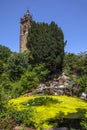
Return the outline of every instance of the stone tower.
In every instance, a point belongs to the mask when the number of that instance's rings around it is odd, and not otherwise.
[[[20,52],[23,52],[27,50],[26,44],[27,42],[28,31],[31,26],[31,23],[32,19],[30,14],[28,10],[27,10],[26,14],[23,16],[24,17],[20,19]]]

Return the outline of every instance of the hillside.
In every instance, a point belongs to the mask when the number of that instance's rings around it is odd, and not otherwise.
[[[27,45],[27,51],[20,53],[13,52],[7,47],[0,45],[0,130],[13,130],[17,126],[20,128],[17,130],[30,128],[40,130],[49,128],[55,129],[63,126],[62,130],[87,130],[87,52],[84,52],[77,55],[72,53],[65,53],[64,50],[66,43],[64,40],[64,36],[63,32],[60,27],[53,22],[49,24],[45,23],[37,23],[33,21],[31,29],[28,34]]]

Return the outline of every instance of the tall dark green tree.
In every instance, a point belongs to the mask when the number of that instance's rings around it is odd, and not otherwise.
[[[64,48],[66,43],[64,41],[64,35],[61,29],[62,28],[59,28],[57,24],[54,23],[56,22],[51,22],[50,24],[44,23],[37,23],[34,21],[33,20],[31,27],[30,31],[29,29],[28,37],[27,48],[30,50],[33,57],[33,63],[36,64],[41,63],[45,63],[50,71],[53,72],[55,71],[53,70],[62,70],[62,66],[64,54]]]

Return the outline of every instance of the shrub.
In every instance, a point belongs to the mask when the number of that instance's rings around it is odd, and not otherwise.
[[[36,88],[39,82],[39,80],[36,73],[34,71],[30,72],[26,71],[28,72],[24,72],[26,73],[22,76],[21,81],[21,85],[23,86],[23,90],[26,90],[24,91],[28,90],[28,91],[32,89],[32,88]]]
[[[79,83],[81,87],[81,90],[87,93],[87,74],[84,75],[79,78]]]
[[[26,126],[31,126],[31,122],[30,119],[32,115],[32,111],[33,111],[31,108],[27,110],[17,111],[13,109],[12,111],[12,108],[9,112],[10,117],[15,120],[15,123],[19,125],[22,124],[24,124]]]
[[[0,129],[3,130],[12,130],[16,124],[15,125],[15,120],[12,118],[10,116],[8,111],[6,111],[1,113],[0,114]]]
[[[42,81],[43,83],[46,79],[46,75],[48,74],[48,70],[45,68],[45,64],[38,64],[40,65],[35,65],[37,66],[33,67],[30,65],[28,69],[24,74],[21,79],[21,84],[24,90],[28,90],[29,91],[30,89],[30,92],[33,87],[33,89],[37,87],[40,81],[41,82]]]
[[[28,101],[23,103],[23,105],[36,106],[49,105],[50,105],[50,103],[54,104],[59,102],[58,101],[57,99],[53,99],[52,97],[44,96],[42,97],[38,97],[31,99]]]
[[[44,63],[38,64],[33,68],[34,73],[35,71],[38,77],[40,82],[42,82],[46,81],[46,78],[49,72],[48,69],[47,69],[45,64]]]
[[[87,130],[87,119],[86,118],[82,120],[80,124],[81,124],[82,128],[85,130]]]
[[[0,84],[0,112],[2,112],[6,110],[7,100],[7,96],[4,90]]]

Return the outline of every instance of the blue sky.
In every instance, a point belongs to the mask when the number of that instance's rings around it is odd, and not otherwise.
[[[0,44],[8,47],[13,51],[19,52],[19,48],[20,36],[19,38],[20,32],[20,17],[22,17],[27,10],[28,8],[34,20],[38,22],[45,22],[50,23],[51,21],[55,21],[56,24],[62,29],[64,34],[65,40],[67,40],[67,44],[65,48],[66,53],[67,52],[74,53],[78,53],[82,52],[87,51],[87,10],[87,0],[0,0]]]

